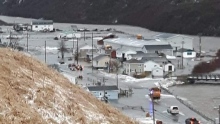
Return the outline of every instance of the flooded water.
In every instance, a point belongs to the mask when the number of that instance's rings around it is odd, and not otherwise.
[[[195,107],[199,109],[200,111],[205,113],[207,115],[212,118],[217,118],[218,116],[218,109],[213,109],[220,105],[220,85],[210,85],[198,84],[195,84],[191,85],[180,85],[168,88],[175,94],[185,98]]]

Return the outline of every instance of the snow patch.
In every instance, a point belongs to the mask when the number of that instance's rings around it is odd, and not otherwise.
[[[159,80],[163,80],[163,78],[159,78],[153,79],[148,77],[140,79],[137,79],[133,77],[126,75],[118,74],[118,79],[120,79],[124,81],[125,82],[137,82],[149,80],[153,80],[158,81]],[[108,73],[101,71],[99,72],[106,77],[108,77],[116,79],[117,75],[116,74]]]
[[[159,87],[160,86],[164,88],[169,89],[167,88],[175,85],[185,84],[184,83],[184,82],[172,80],[173,79],[166,79],[162,80],[160,82],[156,82],[155,85]]]

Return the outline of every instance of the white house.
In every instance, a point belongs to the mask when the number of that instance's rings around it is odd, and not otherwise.
[[[183,47],[183,48],[187,49],[191,49],[192,51],[193,47],[193,42],[194,38],[184,35],[174,34],[167,33],[163,33],[155,36],[153,37],[156,38],[158,40],[164,41],[170,44],[171,44],[171,45],[173,48],[173,50],[177,50]]]
[[[164,63],[163,67],[165,72],[171,72],[175,71],[175,66],[171,63]]]
[[[136,54],[137,52],[133,50],[123,49],[122,48],[117,50],[116,51],[116,57],[118,58],[122,58],[124,54],[124,59],[125,57],[128,61],[128,55],[131,54]]]
[[[51,20],[33,20],[31,23],[31,27],[32,31],[45,31],[43,30],[49,31],[53,31],[54,27],[53,26],[53,21]]]
[[[161,44],[163,45],[158,44],[156,45],[145,45],[142,47],[142,51],[146,53],[159,53],[157,54],[162,53],[164,53],[166,55],[171,55],[172,57],[173,53],[173,49],[171,45],[169,44]]]
[[[169,61],[165,58],[161,57],[155,57],[157,58],[152,58],[146,59],[148,58],[142,58],[142,60],[144,63],[144,71],[152,71],[154,67],[155,68],[159,68],[157,67],[161,68],[166,72],[171,72],[175,71],[175,67],[172,63],[168,62]]]
[[[88,86],[88,90],[97,98],[99,99],[105,96],[108,100],[117,100],[118,98],[119,90],[117,86],[115,85],[111,86]]]
[[[101,68],[107,68],[108,66],[109,60],[110,62],[110,57],[108,55],[102,54],[100,55],[99,55],[93,58],[93,67],[98,69]]]
[[[144,61],[144,71],[146,71],[150,72],[154,69],[152,68],[161,67],[160,64],[157,63],[151,60],[148,60]]]
[[[182,48],[176,51],[176,56],[182,56],[183,53],[183,58],[195,58],[197,53],[193,50],[187,49],[182,49]]]
[[[157,68],[153,68],[151,74],[153,78],[158,77],[163,77],[164,76],[164,72],[163,68],[159,67],[155,67]]]

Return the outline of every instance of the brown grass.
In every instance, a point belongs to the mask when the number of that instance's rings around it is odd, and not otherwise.
[[[131,124],[136,123],[126,116],[121,113],[116,109],[107,104],[103,103],[98,100],[91,94],[83,90],[79,87],[71,84],[68,79],[63,76],[57,72],[49,68],[44,64],[38,61],[19,52],[8,49],[0,49],[0,64],[1,62],[0,69],[1,73],[0,78],[0,108],[1,112],[0,117],[0,123],[26,124],[35,123],[33,124],[60,123],[68,123],[68,121],[73,124],[77,122],[81,124],[88,124],[93,123],[95,124],[103,122],[108,122],[112,124]],[[88,116],[94,113],[96,116],[100,116],[99,120],[95,117],[90,117]],[[41,111],[46,111],[48,112],[41,113]],[[59,118],[61,120],[56,120],[55,118]]]

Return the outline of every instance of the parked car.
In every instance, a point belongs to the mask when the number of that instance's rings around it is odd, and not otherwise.
[[[173,115],[175,115],[179,114],[179,110],[178,106],[170,106],[167,110],[167,112]]]
[[[200,124],[200,120],[199,122],[196,118],[188,118],[185,120],[185,124]]]

